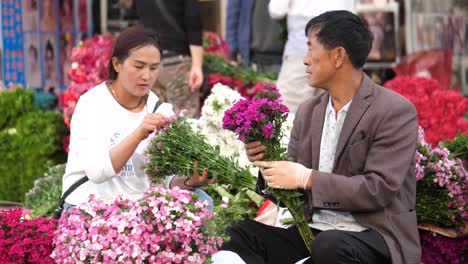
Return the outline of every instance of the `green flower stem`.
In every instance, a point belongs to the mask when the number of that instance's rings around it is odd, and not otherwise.
[[[303,205],[302,198],[303,194],[296,190],[270,189],[271,193],[278,201],[283,203],[287,207],[293,218],[295,222],[299,232],[310,254],[314,238],[313,234],[303,213]],[[265,156],[265,160],[269,161],[273,161],[286,160],[286,157],[282,148],[279,140],[268,140],[262,142],[266,147]]]
[[[290,197],[292,198],[283,199],[282,201],[286,206],[290,212],[295,222],[299,232],[310,254],[311,253],[312,245],[314,238],[314,236],[307,222],[303,213],[302,207],[302,203],[300,197]],[[276,190],[272,193],[276,197],[286,196],[295,191],[281,190]],[[288,193],[283,193],[281,192],[290,192]]]

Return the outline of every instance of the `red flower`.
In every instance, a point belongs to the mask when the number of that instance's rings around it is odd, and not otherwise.
[[[52,240],[57,222],[55,219],[42,218],[37,218],[30,220],[22,219],[22,208],[15,208],[17,209],[5,210],[0,211],[0,221],[2,224],[0,228],[0,263],[53,263],[53,262],[49,255],[52,253]]]
[[[69,152],[70,136],[68,135],[69,136],[65,136],[62,140],[62,146],[64,150],[68,153]]]
[[[384,84],[384,86],[401,94],[410,100],[416,106],[420,126],[424,128],[426,135],[426,141],[435,146],[442,140],[449,140],[454,138],[458,132],[464,133],[468,133],[468,121],[464,120],[463,116],[468,110],[468,100],[456,91],[452,90],[443,89],[437,81],[431,79],[416,77],[398,76]]]
[[[214,86],[217,83],[221,82],[223,75],[222,77],[221,73],[211,73],[213,74],[209,74],[209,81],[208,81],[210,86]]]

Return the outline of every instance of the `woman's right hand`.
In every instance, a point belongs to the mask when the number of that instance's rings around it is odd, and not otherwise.
[[[263,159],[265,155],[264,153],[266,149],[266,147],[259,141],[256,141],[245,144],[246,153],[249,161],[252,162],[259,161]]]
[[[141,124],[140,125],[135,131],[138,135],[141,141],[142,140],[146,139],[148,136],[156,130],[160,129],[164,124],[167,119],[168,118],[164,115],[159,113],[148,113],[144,118]]]

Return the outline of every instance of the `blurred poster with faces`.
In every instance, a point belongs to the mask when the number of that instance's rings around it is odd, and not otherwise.
[[[373,45],[368,57],[369,61],[396,61],[396,44],[395,15],[393,12],[379,11],[375,12],[366,12],[358,13],[361,17],[366,23],[373,34]]]
[[[73,0],[60,0],[59,3],[60,24],[60,29],[62,32],[66,31],[70,31],[70,32],[74,30],[74,17]]]
[[[72,50],[74,45],[74,38],[73,34],[69,33],[65,33],[60,36],[61,53],[61,57],[60,55],[62,70],[63,70],[62,75],[62,81],[61,85],[66,88],[70,83],[69,71],[71,67],[72,62],[71,59]]]
[[[24,35],[24,50],[26,66],[26,83],[27,87],[33,88],[37,88],[41,87],[42,83],[40,61],[40,48],[39,35],[37,34],[31,33]]]
[[[56,8],[55,1],[53,0],[42,0],[38,2],[41,3],[41,27],[42,31],[56,31],[57,29]]]
[[[22,1],[23,21],[23,30],[26,31],[37,31],[38,29],[39,21],[38,0],[24,0]]]
[[[79,22],[79,31],[86,32],[87,32],[89,28],[88,21],[88,0],[78,0],[78,4]]]
[[[44,78],[45,84],[44,89],[48,91],[51,87],[55,89],[58,87],[59,83],[58,60],[57,61],[58,54],[58,50],[57,39],[56,35],[52,34],[43,34],[42,37],[43,60]]]
[[[372,48],[368,56],[368,62],[378,62],[393,63],[399,60],[400,54],[399,31],[399,7],[398,3],[391,1],[360,1],[356,7],[356,11],[363,21],[366,24],[373,35],[373,41]]]

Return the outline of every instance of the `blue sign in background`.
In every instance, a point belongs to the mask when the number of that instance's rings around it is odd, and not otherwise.
[[[1,53],[1,70],[5,84],[11,83],[20,84],[27,88],[40,89],[47,89],[51,86],[60,89],[65,89],[69,81],[64,63],[70,67],[70,62],[65,60],[69,58],[71,52],[63,52],[64,42],[68,43],[66,47],[75,46],[83,37],[92,35],[92,15],[91,8],[93,0],[37,0],[33,2],[18,0],[1,0],[0,5],[1,34],[3,47]],[[31,75],[31,54],[28,49],[35,49],[38,70]],[[45,44],[51,44],[53,49],[53,66],[49,63],[47,68],[46,55],[46,49],[51,47]],[[68,17],[61,14],[64,9],[67,2],[73,11]],[[52,5],[54,11],[52,15],[44,15],[44,8]],[[71,18],[73,25],[65,28],[65,22],[71,22],[66,18]],[[48,27],[44,25],[44,19],[49,21]],[[33,13],[31,9],[30,3],[34,3]],[[33,19],[25,14],[34,14]],[[26,15],[30,20],[24,21]],[[45,78],[48,72],[49,79]],[[53,72],[52,78],[49,72]],[[33,79],[28,80],[32,75]]]
[[[10,82],[24,84],[25,83],[23,42],[22,15],[21,2],[13,0],[2,0],[1,8],[3,51],[3,74],[5,85]]]

